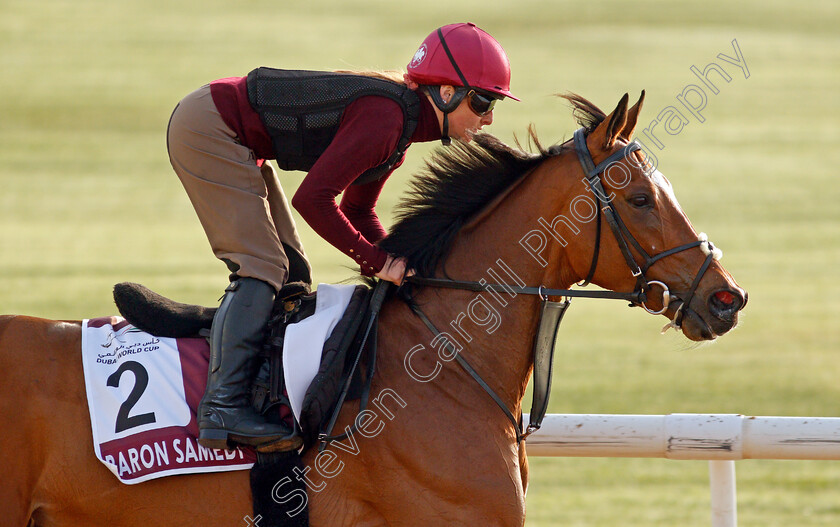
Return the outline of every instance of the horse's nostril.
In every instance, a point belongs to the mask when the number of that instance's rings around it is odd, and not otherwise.
[[[709,300],[709,306],[710,310],[716,317],[727,318],[732,316],[742,307],[744,300],[740,294],[731,290],[721,290],[712,294]]]
[[[735,300],[735,296],[731,292],[727,291],[720,291],[714,294],[716,299],[726,306],[730,306]]]

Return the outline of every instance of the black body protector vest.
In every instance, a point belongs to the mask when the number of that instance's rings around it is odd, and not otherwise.
[[[247,77],[247,87],[249,102],[258,113],[271,138],[278,165],[283,170],[309,170],[335,137],[345,108],[359,97],[373,95],[390,98],[400,105],[404,118],[403,132],[396,149],[383,164],[367,170],[354,181],[353,185],[368,183],[379,179],[386,174],[402,159],[417,125],[420,111],[420,101],[417,94],[403,85],[381,79],[358,75],[324,72],[276,69],[261,67],[250,72]]]

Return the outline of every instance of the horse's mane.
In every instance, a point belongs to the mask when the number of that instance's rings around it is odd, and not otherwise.
[[[397,207],[397,221],[386,238],[380,241],[379,246],[388,253],[407,258],[410,267],[422,276],[431,276],[448,250],[458,231],[475,215],[522,176],[548,158],[565,151],[560,145],[543,148],[532,125],[528,130],[530,140],[536,146],[538,153],[524,152],[516,139],[517,149],[507,145],[491,134],[477,134],[471,143],[456,142],[446,149],[438,149],[426,163],[426,167],[414,178],[408,194]],[[591,102],[576,94],[560,95],[572,104],[575,120],[589,133],[605,118],[605,114]]]

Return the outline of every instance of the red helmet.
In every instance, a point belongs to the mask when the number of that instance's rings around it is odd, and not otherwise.
[[[510,65],[504,50],[492,36],[471,23],[458,23],[444,26],[433,32],[424,40],[407,67],[409,77],[415,82],[422,85],[439,85],[470,86],[519,101],[510,91]]]

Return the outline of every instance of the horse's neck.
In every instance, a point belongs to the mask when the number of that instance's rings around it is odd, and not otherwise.
[[[520,242],[531,230],[540,228],[539,218],[552,219],[568,191],[561,187],[569,183],[554,180],[557,167],[548,167],[546,162],[522,181],[503,199],[493,204],[493,210],[482,214],[479,221],[466,227],[458,236],[444,266],[445,273],[455,279],[519,285],[565,288],[571,284],[565,256],[559,243],[554,243],[544,254],[549,262],[545,267],[528,253]],[[434,310],[447,312],[455,320],[460,320],[452,336],[469,336],[472,340],[464,347],[464,356],[487,382],[510,404],[518,406],[523,396],[531,372],[533,339],[539,320],[540,301],[537,296],[498,294],[487,292],[478,294],[444,290],[438,291],[439,299]]]

